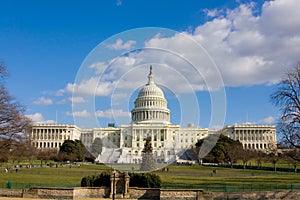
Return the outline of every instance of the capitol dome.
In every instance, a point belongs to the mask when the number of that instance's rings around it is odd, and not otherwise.
[[[138,94],[138,96],[134,103],[134,109],[131,111],[132,115],[132,122],[135,123],[163,123],[170,124],[170,111],[167,107],[167,102],[164,96],[164,94],[162,90],[156,85],[154,81],[154,77],[152,71],[152,66],[150,66],[150,72],[148,76],[148,83],[141,88]]]

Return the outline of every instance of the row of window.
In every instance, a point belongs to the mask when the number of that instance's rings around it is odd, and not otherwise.
[[[167,106],[166,102],[162,101],[138,101],[135,105],[135,107],[140,107],[155,106],[165,107]]]
[[[253,136],[248,136],[248,137],[244,135],[245,136],[242,136],[238,137],[240,136],[235,136],[235,138],[233,139],[237,140],[241,140],[239,141],[244,140],[250,140],[255,141],[253,140],[262,141],[264,140],[269,141],[273,141],[273,137],[271,136],[255,136],[257,137]]]
[[[34,142],[32,143],[34,147],[41,148],[58,148],[63,144],[60,142]]]
[[[66,133],[67,131],[67,129],[33,129],[32,132],[35,133]],[[70,132],[69,130],[68,132]]]
[[[271,131],[269,130],[235,130],[236,135],[237,134],[241,133],[240,134],[246,133],[247,135],[247,133],[250,134],[258,134],[271,133]]]
[[[246,149],[267,149],[268,147],[268,145],[264,143],[263,145],[263,143],[257,144],[249,144],[251,143],[247,144],[245,142],[244,147]]]
[[[42,134],[33,134],[32,137],[33,140],[65,140],[70,139],[70,136],[68,135],[69,136],[65,135],[61,135],[55,134],[54,136],[54,133],[46,133]]]

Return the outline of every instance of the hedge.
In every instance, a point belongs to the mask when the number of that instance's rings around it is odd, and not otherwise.
[[[130,178],[130,182],[129,183],[130,187],[134,187],[153,188],[160,188],[161,186],[161,180],[159,176],[155,174],[151,173],[129,173]],[[81,187],[99,187],[103,186],[110,187],[110,173],[105,171],[98,175],[88,176],[82,178],[81,183]]]

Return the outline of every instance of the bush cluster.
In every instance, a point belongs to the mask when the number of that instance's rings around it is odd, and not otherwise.
[[[98,175],[87,176],[82,178],[81,183],[81,187],[99,187],[103,186],[110,187],[110,173],[105,171]]]
[[[160,188],[161,186],[161,180],[159,176],[155,174],[151,173],[129,173],[130,179],[130,184],[129,182],[130,187],[135,187],[152,188]]]
[[[159,176],[155,174],[149,173],[129,173],[130,178],[130,182],[129,183],[130,187],[134,187],[153,188],[160,188],[161,186],[161,180]],[[82,178],[81,183],[81,187],[99,187],[103,186],[110,187],[110,173],[105,171],[98,175],[88,176]]]

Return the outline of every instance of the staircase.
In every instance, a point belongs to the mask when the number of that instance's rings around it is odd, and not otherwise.
[[[119,158],[121,154],[121,149],[107,148],[103,147],[102,150],[101,154],[99,154],[97,158],[96,157],[95,162],[102,163],[116,163]]]

